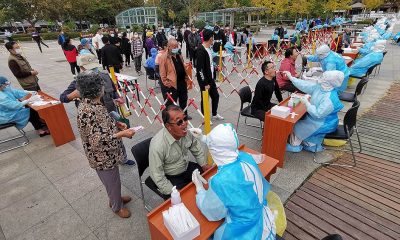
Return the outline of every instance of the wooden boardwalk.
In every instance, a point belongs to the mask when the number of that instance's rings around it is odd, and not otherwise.
[[[373,106],[371,110],[364,114],[358,121],[359,131],[361,136],[361,140],[363,148],[363,153],[369,155],[395,162],[400,163],[400,87],[400,83],[394,83],[391,87],[387,95],[381,99],[378,103]]]
[[[377,239],[381,240],[400,239],[400,106],[400,84],[396,83],[391,88],[388,94],[382,99],[368,112],[359,119],[358,124],[363,150],[363,154],[357,154],[357,166],[353,168],[347,168],[331,166],[318,169],[291,197],[286,204],[285,208],[288,224],[284,237],[286,240],[297,239],[305,240],[312,239],[321,239],[329,234],[339,234],[344,239],[353,239],[368,240]],[[346,153],[337,161],[342,163],[351,161],[351,155]]]

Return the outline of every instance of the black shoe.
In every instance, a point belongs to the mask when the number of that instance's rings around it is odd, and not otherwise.
[[[132,166],[136,165],[135,161],[131,160],[127,160],[124,164],[124,165],[128,165]]]

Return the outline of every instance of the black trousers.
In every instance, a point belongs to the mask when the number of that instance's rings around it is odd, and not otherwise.
[[[38,45],[40,52],[42,52],[41,44],[42,44],[48,48],[50,47],[47,45],[40,39],[41,40],[35,40]]]
[[[196,59],[196,55],[195,57],[196,53],[196,50],[194,49],[189,49],[190,60],[193,64],[193,66],[196,66],[196,61],[197,63]]]
[[[80,67],[78,67],[77,62],[72,62],[68,63],[70,64],[71,71],[74,76],[76,73],[77,70],[78,74],[80,73]],[[76,72],[75,70],[76,68]]]
[[[137,73],[138,72],[141,71],[142,55],[139,56],[134,58],[135,69]]]
[[[185,41],[186,45],[186,59],[189,59],[190,54],[189,53],[189,44],[186,42]]]
[[[43,123],[40,120],[39,114],[34,110],[32,109],[30,109],[30,112],[29,121],[33,126],[35,130],[37,130],[41,129],[47,125]]]
[[[125,59],[125,63],[126,65],[130,65],[130,59],[131,53],[130,52],[126,52],[124,53]]]
[[[201,172],[199,173],[203,173],[203,171],[200,165],[196,163],[192,162],[189,161],[186,171],[178,175],[166,175],[166,177],[172,184],[173,185],[177,187],[177,189],[181,189],[186,186],[186,185],[192,181],[192,174],[195,169],[197,169]]]
[[[99,62],[100,65],[102,62],[101,53],[101,49],[96,49],[96,52]]]
[[[218,107],[219,101],[219,95],[217,87],[215,82],[214,81],[211,85],[210,83],[210,89],[208,90],[210,98],[211,98],[212,114],[212,116],[216,116],[217,114]],[[203,102],[203,97],[201,93],[201,110],[204,115]],[[200,86],[201,91],[205,91],[205,86]]]
[[[264,122],[265,117],[265,113],[271,109],[272,107],[276,105],[277,104],[271,103],[270,103],[268,107],[267,111],[265,111],[261,109],[251,109],[251,114],[255,116],[257,118],[263,122]]]
[[[180,108],[185,109],[187,105],[188,95],[187,85],[185,80],[178,80],[177,87],[177,89],[176,89],[172,87],[169,88],[164,85],[163,85],[161,81],[161,89],[164,100],[164,102],[167,98],[167,93],[171,93],[171,95],[175,102],[179,103]],[[173,104],[169,99],[166,103],[166,106]],[[187,114],[187,111],[184,112]]]

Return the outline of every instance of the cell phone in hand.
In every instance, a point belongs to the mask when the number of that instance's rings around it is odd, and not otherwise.
[[[136,126],[129,129],[135,130],[133,131],[137,132],[144,129],[144,127],[140,125],[141,126]]]

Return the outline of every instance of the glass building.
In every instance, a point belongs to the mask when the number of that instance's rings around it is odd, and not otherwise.
[[[116,21],[116,25],[120,27],[124,27],[134,25],[140,25],[144,24],[151,25],[157,25],[158,20],[157,13],[157,8],[155,7],[141,7],[137,8],[133,8],[125,10],[120,13],[115,17]]]
[[[202,12],[197,14],[196,19],[208,23],[212,24],[216,24],[217,22],[225,24],[227,22],[228,24],[230,20],[230,16],[226,15],[224,17],[224,14],[219,12]]]

